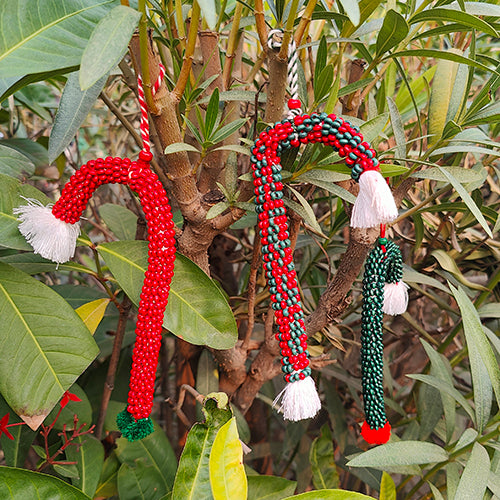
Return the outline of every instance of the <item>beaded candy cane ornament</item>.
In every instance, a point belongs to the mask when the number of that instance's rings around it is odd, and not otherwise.
[[[275,402],[286,419],[297,420],[313,417],[321,406],[311,375],[303,317],[289,237],[286,213],[284,205],[280,158],[283,151],[304,144],[322,143],[335,149],[351,169],[351,177],[359,183],[360,189],[351,216],[351,226],[366,228],[384,224],[379,250],[383,253],[383,265],[367,264],[367,269],[375,268],[375,286],[380,304],[379,321],[370,321],[370,297],[366,295],[363,318],[367,324],[362,340],[365,348],[362,360],[363,384],[368,423],[363,426],[363,435],[368,442],[385,442],[389,437],[390,431],[383,407],[382,364],[382,303],[386,312],[399,315],[402,303],[407,304],[406,286],[399,284],[402,274],[401,255],[396,245],[385,238],[385,223],[397,218],[397,209],[389,187],[381,175],[376,153],[363,138],[360,129],[337,115],[323,113],[303,114],[298,96],[297,55],[293,38],[289,48],[288,80],[291,98],[288,102],[288,118],[263,131],[253,146],[251,157],[254,181],[256,210],[258,215],[264,267],[279,330],[277,335],[282,355],[282,369],[287,385]],[[269,37],[269,49],[279,48],[273,36],[281,30],[271,30]],[[368,292],[372,278],[366,272],[366,292]],[[380,437],[379,428],[384,428],[386,436]],[[373,368],[377,373],[375,377],[369,376]],[[375,254],[370,256],[375,263]],[[372,430],[373,437],[366,429]]]
[[[131,442],[143,438],[154,431],[150,415],[152,409],[156,371],[161,340],[163,317],[168,298],[175,260],[175,234],[170,205],[164,189],[156,174],[150,168],[151,159],[148,118],[141,77],[138,76],[138,95],[141,111],[141,135],[144,142],[137,161],[110,157],[92,160],[81,166],[65,185],[60,198],[54,205],[44,206],[36,200],[27,200],[29,204],[15,208],[14,213],[18,215],[19,229],[38,254],[60,264],[73,257],[80,228],[80,218],[95,190],[102,184],[117,183],[127,185],[138,194],[148,227],[148,263],[141,294],[136,327],[136,341],[134,346],[127,408],[118,415],[117,424],[123,435]],[[165,68],[161,67],[160,75],[153,88],[153,94],[158,90],[165,74]]]

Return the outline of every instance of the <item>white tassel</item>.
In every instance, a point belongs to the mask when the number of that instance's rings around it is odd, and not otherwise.
[[[45,206],[38,200],[24,198],[29,204],[14,208],[13,213],[18,216],[19,223],[19,230],[33,248],[34,252],[57,263],[62,263],[66,262],[74,255],[76,247],[76,241],[80,233],[80,222],[73,224],[67,223],[55,217],[51,212],[52,205]]]
[[[373,170],[368,170],[361,174],[359,181],[359,193],[353,208],[350,223],[351,227],[363,228],[374,227],[380,224],[393,221],[398,215],[398,210],[390,189],[380,172]]]
[[[305,379],[294,382],[287,383],[285,387],[275,399],[272,406],[276,408],[278,412],[282,413],[285,419],[293,421],[297,421],[313,417],[317,414],[321,407],[321,402],[318,395],[314,381],[309,375]]]
[[[386,283],[384,287],[384,295],[383,312],[390,315],[397,315],[402,314],[406,311],[408,304],[408,285],[402,281],[395,283]]]

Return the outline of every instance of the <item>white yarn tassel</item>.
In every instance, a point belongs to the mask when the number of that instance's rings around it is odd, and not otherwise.
[[[386,283],[384,287],[384,301],[382,309],[384,313],[391,315],[397,315],[402,314],[406,311],[408,304],[408,285],[402,281],[394,283]]]
[[[272,406],[276,408],[278,412],[282,413],[285,419],[293,421],[297,421],[313,417],[317,414],[321,407],[321,402],[318,395],[314,381],[309,375],[305,379],[294,382],[287,383],[285,387],[275,399]]]
[[[19,230],[33,248],[34,252],[56,263],[62,263],[66,262],[74,255],[76,247],[76,241],[80,233],[80,222],[73,224],[67,223],[55,217],[52,213],[52,205],[45,206],[38,200],[24,198],[29,204],[14,208],[13,213],[18,216],[19,223]]]
[[[398,211],[390,189],[380,172],[373,170],[369,170],[362,173],[359,179],[359,193],[353,208],[350,226],[363,228],[374,227],[380,224],[391,222],[398,216]]]

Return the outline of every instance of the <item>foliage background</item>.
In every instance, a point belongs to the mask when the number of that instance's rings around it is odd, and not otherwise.
[[[213,2],[151,1],[144,17],[145,4],[102,0],[15,0],[0,4],[0,308],[2,315],[0,370],[1,413],[17,424],[20,414],[35,427],[46,416],[42,433],[1,422],[0,497],[31,499],[34,488],[64,498],[246,498],[315,498],[397,498],[500,498],[500,384],[498,322],[499,189],[498,185],[499,85],[499,6],[496,2],[432,1],[398,3],[391,0]],[[407,314],[385,320],[386,402],[394,434],[388,444],[367,451],[358,434],[362,419],[359,370],[360,280],[364,258],[375,240],[377,231],[348,230],[349,207],[357,190],[336,155],[314,146],[283,159],[295,254],[323,410],[315,420],[286,425],[270,404],[281,387],[268,293],[261,273],[249,179],[249,148],[257,132],[282,117],[286,85],[286,43],[292,35],[298,41],[301,64],[300,93],[305,109],[340,113],[361,126],[364,136],[378,150],[401,210],[389,233],[403,250],[411,301]],[[134,319],[147,254],[144,240],[145,224],[136,197],[120,186],[101,188],[89,205],[75,260],[58,267],[32,254],[20,235],[12,211],[24,195],[46,201],[56,199],[66,180],[82,163],[103,155],[135,157],[140,147],[135,73],[142,68],[146,83],[155,80],[160,59],[167,68],[167,79],[154,100],[149,95],[156,159],[153,166],[168,191],[176,213],[179,258],[165,325],[155,408],[156,433],[134,445],[119,437],[113,418],[126,402]],[[267,49],[268,28],[284,27],[283,50]],[[67,389],[81,400],[56,405]],[[238,437],[250,447],[242,469]]]

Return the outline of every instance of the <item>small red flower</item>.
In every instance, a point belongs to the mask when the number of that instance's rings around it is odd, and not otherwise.
[[[9,419],[9,414],[7,413],[8,414],[4,415],[0,421],[0,437],[3,433],[9,439],[14,440],[14,438],[7,428]]]
[[[74,394],[69,392],[70,391],[66,391],[63,396],[60,403],[61,408],[64,408],[69,402],[70,401],[80,402],[82,401],[79,397]]]

